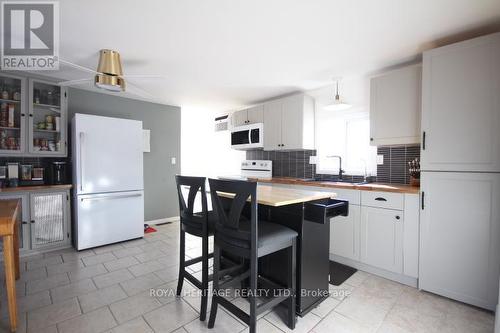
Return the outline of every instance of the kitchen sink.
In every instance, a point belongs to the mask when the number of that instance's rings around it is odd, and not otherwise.
[[[358,182],[360,181],[344,180],[330,180],[314,178],[309,178],[311,179],[304,179],[301,181],[308,182],[328,183],[340,183],[352,185],[363,185],[371,183],[370,181],[364,181]]]

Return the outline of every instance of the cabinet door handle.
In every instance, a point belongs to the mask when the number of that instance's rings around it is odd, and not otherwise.
[[[388,200],[382,197],[376,197],[378,198],[373,199],[377,201],[382,201],[386,202]]]
[[[35,220],[31,220],[30,223],[34,224],[35,222]]]
[[[422,150],[425,150],[426,148],[426,133],[427,132],[423,131],[422,138]]]
[[[425,202],[424,195],[425,197],[425,192],[422,191],[421,200],[421,209],[424,210],[425,206]]]
[[[397,219],[395,220],[400,220],[400,216],[398,215],[394,217]]]
[[[25,221],[22,221],[23,226],[24,225],[29,223]]]

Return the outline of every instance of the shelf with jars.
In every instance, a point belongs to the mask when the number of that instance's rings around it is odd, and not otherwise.
[[[65,92],[61,87],[52,83],[38,80],[30,79],[30,91],[31,95],[30,102],[30,127],[29,147],[31,152],[41,155],[54,155],[58,156],[66,154],[66,143],[65,126],[61,125],[65,123],[64,115],[64,105],[62,96]]]
[[[23,142],[24,134],[22,130],[24,126],[24,104],[22,101],[22,97],[24,93],[25,87],[24,79],[20,77],[8,75],[0,75],[0,154],[19,154],[23,152]]]
[[[66,112],[67,108],[66,97],[66,89],[53,82],[0,73],[0,156],[11,156],[15,155],[28,156],[47,156],[62,157],[67,155],[67,145]]]

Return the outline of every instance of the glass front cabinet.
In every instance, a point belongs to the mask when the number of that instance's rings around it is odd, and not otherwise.
[[[5,156],[21,155],[26,156],[48,156],[61,157],[67,155],[67,118],[67,92],[65,87],[61,87],[53,82],[29,78],[18,77],[13,75],[0,73],[0,155]]]

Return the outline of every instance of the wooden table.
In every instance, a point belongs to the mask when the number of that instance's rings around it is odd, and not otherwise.
[[[4,265],[5,265],[6,285],[11,331],[15,332],[17,328],[17,308],[16,299],[15,280],[20,278],[19,261],[19,255],[18,232],[19,228],[18,221],[18,215],[21,210],[21,200],[17,199],[11,200],[0,200],[0,235],[3,239]]]

